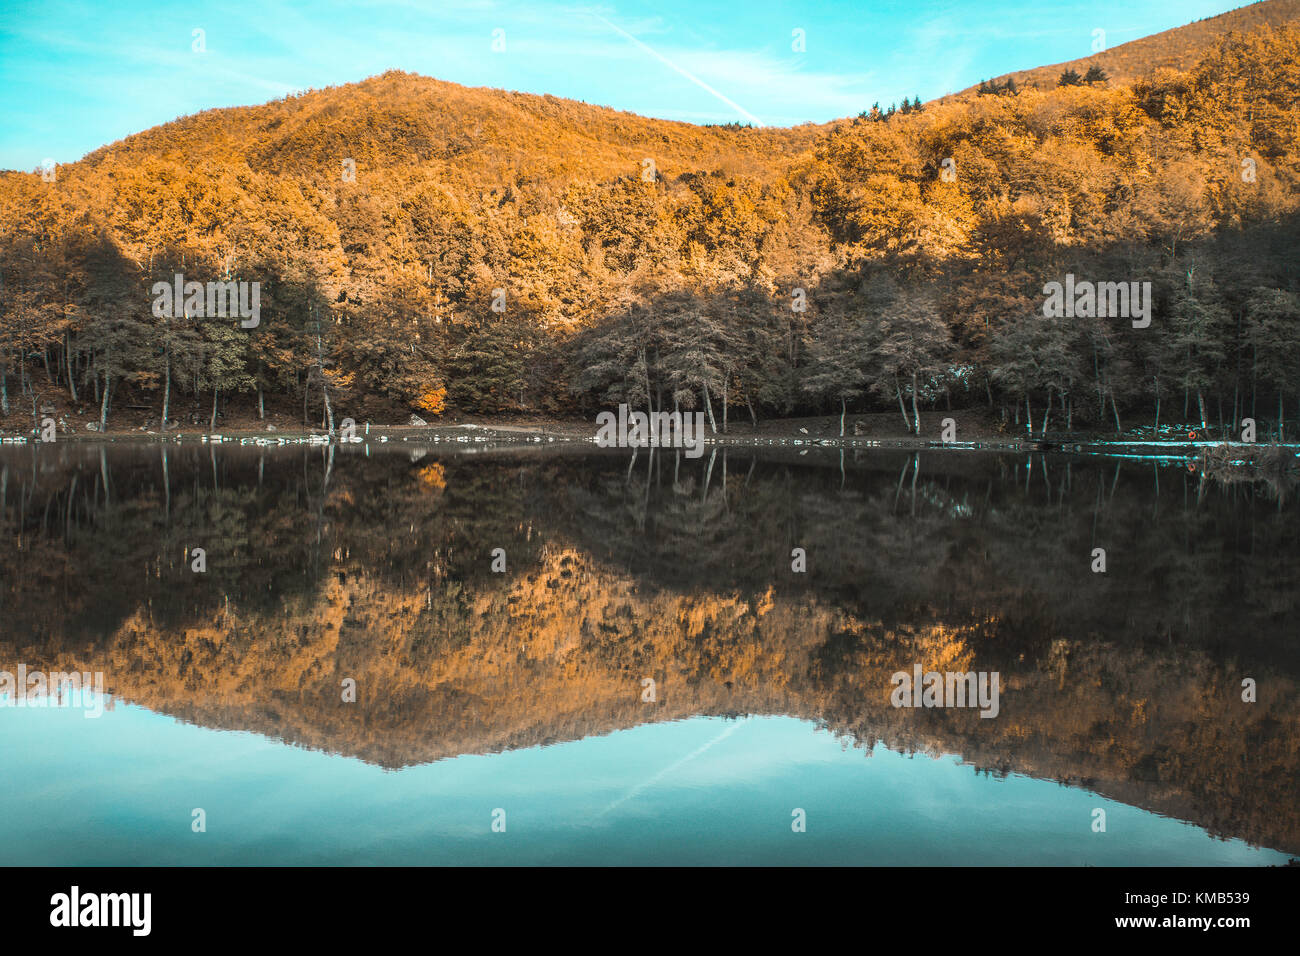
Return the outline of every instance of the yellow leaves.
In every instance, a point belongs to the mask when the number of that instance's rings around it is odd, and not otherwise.
[[[445,387],[439,385],[435,386],[427,386],[420,394],[415,403],[418,408],[433,414],[439,414],[444,410],[447,391]]]
[[[929,191],[923,212],[915,221],[917,232],[917,245],[930,254],[946,258],[966,254],[969,249],[969,239],[978,222],[975,205],[955,184],[938,184]]]

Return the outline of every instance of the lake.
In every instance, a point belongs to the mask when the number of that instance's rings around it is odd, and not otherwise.
[[[673,451],[413,443],[264,447],[189,443],[0,447],[0,862],[10,864],[470,864],[1269,865],[1300,854],[1300,651],[1295,640],[1300,534],[1296,501],[1264,483],[1223,483],[1175,463],[1050,454],[722,447],[693,460]],[[924,697],[920,677],[970,674],[971,698]],[[995,706],[976,706],[974,687],[993,676]],[[899,706],[899,685],[916,676],[915,706]],[[94,690],[66,682],[72,674],[97,675]]]

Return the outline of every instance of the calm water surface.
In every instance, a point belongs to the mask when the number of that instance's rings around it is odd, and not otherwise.
[[[1300,657],[1295,638],[1300,541],[1296,504],[1267,484],[1221,484],[1174,464],[966,453],[722,451],[692,461],[668,451],[590,454],[552,449],[390,445],[263,448],[163,445],[0,448],[0,672],[102,672],[105,697],[67,695],[58,708],[0,695],[0,863],[71,864],[1230,864],[1276,864],[1300,853]],[[973,708],[894,708],[891,675],[922,669],[1000,674],[999,713],[986,720]],[[1093,573],[1094,548],[1105,549],[1106,573]]]

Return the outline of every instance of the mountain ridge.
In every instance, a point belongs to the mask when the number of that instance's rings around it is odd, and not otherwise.
[[[1070,69],[1084,75],[1093,65],[1103,69],[1113,84],[1130,83],[1161,68],[1186,69],[1193,65],[1204,49],[1230,33],[1252,32],[1263,26],[1277,27],[1300,20],[1300,0],[1260,0],[1254,3],[1149,35],[1075,59],[1002,73],[986,82],[1004,85],[1009,79],[1021,87],[1051,88],[1055,86],[1061,74]],[[973,85],[962,90],[936,98],[933,102],[946,103],[976,93],[979,85]]]
[[[320,119],[322,113],[338,109],[339,97],[351,90],[366,91],[381,89],[386,94],[409,91],[411,85],[425,86],[419,94],[441,93],[449,103],[464,107],[469,100],[494,107],[492,119],[504,121],[506,108],[512,110],[515,119],[533,119],[548,112],[555,118],[573,119],[565,114],[583,113],[599,127],[619,133],[641,124],[644,128],[628,144],[629,148],[655,133],[670,130],[682,138],[695,136],[697,148],[744,149],[758,139],[785,153],[810,148],[815,137],[853,119],[846,116],[823,122],[809,121],[791,126],[742,127],[738,129],[657,118],[579,100],[485,86],[468,86],[422,74],[390,69],[359,81],[315,89],[258,104],[211,108],[151,127],[97,148],[75,162],[95,164],[104,157],[130,152],[192,129],[198,132],[214,115],[243,116],[254,122],[281,104],[295,103],[297,113]],[[1051,88],[1062,71],[1073,69],[1083,73],[1094,64],[1105,70],[1113,84],[1129,83],[1160,68],[1186,69],[1216,40],[1232,32],[1249,32],[1265,25],[1274,27],[1300,20],[1300,0],[1261,0],[1255,3],[1140,38],[1083,57],[1006,72],[990,79],[994,84],[1014,80],[1018,85]],[[977,85],[930,99],[927,104],[947,104],[976,92]],[[272,118],[276,125],[296,116]],[[266,121],[254,128],[265,131]],[[407,91],[393,88],[405,83]]]
[[[1229,402],[1233,421],[1248,392],[1252,413],[1288,418],[1290,351],[1297,347],[1293,243],[1300,186],[1300,28],[1264,26],[1217,39],[1189,71],[1163,70],[1132,85],[1050,87],[794,128],[697,127],[534,94],[485,91],[398,72],[255,107],[207,111],[132,136],[48,175],[0,173],[0,417],[12,413],[4,376],[17,378],[27,407],[43,349],[47,383],[76,405],[92,395],[105,429],[115,392],[170,419],[172,392],[206,403],[215,429],[224,399],[273,400],[329,425],[334,406],[391,421],[444,410],[583,416],[617,403],[721,410],[745,407],[752,416],[911,405],[909,432],[936,401],[1002,403],[1004,419],[1065,397],[1064,419],[1122,431],[1122,413],[1154,409],[1171,386],[1194,398],[1202,429],[1217,398]],[[1120,271],[1153,281],[1155,326],[1209,345],[1188,351],[1167,338],[1040,321],[1043,283],[1068,273]],[[260,286],[262,323],[255,333],[231,335],[216,323],[153,313],[149,289],[181,272]],[[1044,349],[1055,357],[1049,369],[1022,359]],[[1195,290],[1186,276],[1205,257]],[[1300,0],[1272,0],[1275,14]]]

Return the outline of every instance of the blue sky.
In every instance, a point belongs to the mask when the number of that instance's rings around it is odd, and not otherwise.
[[[1243,5],[1241,0],[967,0],[826,0],[800,3],[765,0],[633,0],[592,3],[543,0],[235,0],[180,4],[139,0],[0,0],[0,168],[36,169],[46,158],[62,163],[148,127],[205,109],[265,102],[295,91],[353,82],[394,67],[469,85],[548,93],[658,117],[696,122],[746,121],[775,126],[827,120],[914,95],[929,99],[1003,72],[1089,55],[1097,28],[1111,46]],[[795,29],[804,31],[805,51],[792,50]],[[493,52],[494,31],[504,31],[504,51]]]

